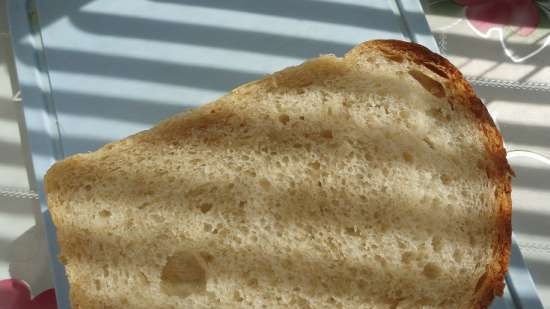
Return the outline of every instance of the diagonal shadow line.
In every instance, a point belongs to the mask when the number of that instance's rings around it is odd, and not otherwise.
[[[545,190],[550,190],[550,185],[546,182],[550,177],[550,173],[542,169],[515,165],[513,168],[516,173],[517,177],[513,179],[513,187],[516,188],[534,189]],[[72,136],[68,134],[63,136],[64,143],[72,150],[66,155],[96,150],[104,145],[114,141],[111,139],[107,139],[90,136],[86,137],[80,136]],[[33,153],[44,156],[44,155],[48,156],[50,153],[42,151],[39,149],[33,149]],[[7,145],[0,146],[2,150],[12,147],[17,147],[17,145],[3,142]],[[2,160],[2,164],[15,165],[19,166],[20,162],[10,163]],[[33,132],[33,134],[43,135],[43,138],[48,138],[46,134],[42,132]]]
[[[544,260],[539,258],[534,258],[524,254],[524,258],[527,266],[536,283],[537,286],[543,286],[550,287],[550,263],[548,260]]]
[[[5,66],[5,70],[2,74],[8,77],[7,79],[11,88],[10,91],[7,91],[10,95],[14,93],[18,90],[18,87],[16,75],[16,70],[13,51],[11,47],[11,43],[7,44],[3,44],[0,46],[0,50],[2,54],[2,66]],[[4,38],[1,39],[5,42],[9,41],[9,36],[4,39]],[[4,98],[0,98],[0,103],[4,103]],[[7,83],[3,82],[3,87],[7,87]],[[7,5],[6,2],[1,3],[5,6]],[[3,15],[2,18],[7,19]]]
[[[117,77],[127,79],[147,81],[171,85],[184,86],[210,90],[227,91],[242,83],[260,78],[262,74],[246,72],[235,70],[186,64],[169,63],[144,59],[139,59],[110,55],[103,55],[87,52],[51,48],[47,49],[48,56],[49,74],[55,78],[55,72],[71,72],[101,77]]]
[[[183,101],[181,105],[159,101],[140,100],[121,97],[116,97],[99,94],[87,94],[69,91],[56,90],[55,95],[59,102],[78,102],[78,104],[58,104],[60,107],[60,115],[82,115],[88,117],[96,117],[102,119],[122,120],[141,124],[149,126],[153,126],[160,121],[176,114],[196,107],[196,105],[187,105]]]
[[[496,62],[501,62],[506,59],[501,46],[498,41],[486,40],[482,38],[453,33],[446,33],[447,42],[451,42],[455,46],[470,46],[470,48],[462,48],[458,51],[448,50],[446,55],[451,56],[455,55],[472,59],[479,59],[488,60]],[[515,42],[511,45],[521,48],[523,47],[527,48],[532,47],[530,43]],[[537,57],[537,56],[526,60],[521,64],[538,64],[534,61]],[[492,50],[495,52],[486,52]],[[538,57],[542,57],[540,53]]]
[[[163,119],[188,109],[197,107],[197,105],[191,105],[184,102],[180,104],[174,104],[171,100],[170,102],[156,101],[123,97],[117,97],[105,95],[100,93],[94,94],[81,93],[67,90],[56,90],[55,94],[59,101],[70,102],[73,104],[63,104],[62,114],[75,115],[80,115],[105,119],[120,120],[143,124],[151,126]],[[15,122],[18,120],[9,115],[0,113],[0,119]],[[25,109],[32,109],[32,106],[26,106]]]
[[[545,227],[548,227],[550,223],[550,215],[542,213],[530,211],[523,208],[514,208],[512,217],[513,223],[513,228],[516,233],[532,235],[545,235]],[[550,184],[548,188],[550,191]]]
[[[385,234],[400,230],[405,235],[417,235],[425,232],[425,235],[437,235],[446,242],[453,240],[465,247],[473,247],[475,243],[471,236],[459,230],[467,226],[472,231],[481,229],[483,223],[478,218],[462,212],[453,212],[452,217],[446,205],[431,205],[433,196],[426,200],[424,207],[432,207],[428,210],[417,206],[414,196],[396,189],[390,189],[386,192],[371,192],[362,197],[349,195],[345,192],[335,192],[330,190],[337,200],[332,200],[323,196],[323,190],[306,178],[298,183],[294,189],[290,188],[273,186],[269,198],[283,205],[290,204],[300,205],[302,207],[280,211],[275,207],[270,208],[270,215],[260,215],[251,210],[247,211],[240,208],[239,203],[243,200],[252,202],[256,196],[252,193],[237,193],[255,189],[255,183],[242,180],[209,176],[207,181],[202,178],[193,178],[178,172],[160,172],[146,167],[151,163],[136,164],[128,160],[129,170],[112,171],[108,160],[104,164],[82,161],[74,162],[74,168],[84,172],[79,175],[80,183],[76,187],[87,185],[94,187],[103,187],[111,183],[125,183],[124,188],[118,189],[116,198],[105,196],[100,192],[96,192],[93,197],[99,203],[106,206],[114,216],[122,216],[124,207],[129,208],[128,212],[139,217],[144,217],[154,214],[159,214],[166,218],[181,218],[196,217],[198,222],[210,222],[208,216],[227,216],[226,220],[232,224],[237,225],[229,219],[233,214],[251,225],[264,219],[286,228],[291,226],[301,228],[305,225],[310,225],[316,231],[324,230],[323,226],[332,228],[338,233],[342,233],[347,229],[355,227],[367,236]],[[215,187],[225,202],[215,205],[206,216],[199,208],[201,201],[194,198],[195,191],[206,186]],[[179,201],[180,205],[171,209],[164,209],[172,204],[155,202],[160,196],[164,200]],[[364,205],[365,209],[353,211],[348,205]],[[382,226],[380,230],[372,228],[376,223],[372,220],[379,222]],[[302,171],[297,170],[288,172],[299,175]],[[426,236],[425,242],[431,241],[431,236]],[[344,213],[354,215],[346,219]],[[74,199],[72,203],[79,204]],[[92,198],[88,195],[84,198]]]
[[[522,75],[517,81],[521,83],[525,83],[530,81],[531,80],[537,80],[533,77],[537,76],[535,75],[541,73],[545,70],[545,67],[542,65],[540,65],[531,70],[526,74]]]
[[[15,142],[0,140],[0,164],[4,165],[15,166],[19,166],[25,168],[25,159],[24,159],[21,145]]]
[[[435,152],[426,145],[422,147],[412,146],[424,143],[420,137],[406,132],[407,131],[399,132],[399,135],[394,135],[395,131],[382,128],[370,128],[369,134],[374,135],[373,130],[377,130],[375,137],[368,139],[364,139],[360,142],[369,145],[374,145],[378,143],[394,143],[400,145],[409,145],[418,149],[422,149],[421,155],[425,158],[433,158],[440,155],[444,160],[450,160],[458,163],[461,159],[461,154],[454,152],[442,150]],[[74,149],[78,149],[78,153],[96,150],[100,147],[114,140],[92,136],[94,132],[90,132],[90,136],[75,136],[68,132],[63,136],[64,145]],[[149,147],[154,147],[159,144],[176,144],[183,146],[185,135],[179,136],[177,129],[172,132],[161,133],[165,138],[141,139],[140,143]],[[257,149],[250,146],[234,144],[226,145],[223,142],[224,137],[221,137],[222,144],[209,144],[210,149],[218,151],[229,149],[239,153],[252,153],[258,150],[263,145],[258,144]],[[264,129],[268,131],[256,133],[266,136],[272,136],[288,134],[287,136],[293,136],[292,128],[276,128],[275,126],[269,127],[264,124]],[[385,162],[402,161],[402,153],[394,153],[383,156],[375,156],[369,159],[375,162]],[[296,147],[291,144],[278,144],[273,148],[281,155],[288,153],[292,153],[296,151]],[[428,169],[437,166],[438,160],[423,160],[414,164],[424,169]],[[48,138],[45,132],[30,131],[36,135],[41,136],[45,139]],[[319,128],[323,128],[325,121],[321,120],[316,124]],[[242,121],[251,123],[256,120],[251,118],[243,120],[247,118],[241,118]],[[358,125],[354,130],[362,133],[361,129]],[[316,131],[310,131],[311,135],[320,134]],[[47,155],[47,153],[35,152],[41,155]],[[140,132],[143,136],[147,132]],[[263,141],[267,144],[271,141]],[[243,134],[244,139],[247,134]],[[387,138],[392,135],[391,139]],[[315,147],[313,151],[317,151]],[[323,154],[319,151],[319,155]]]
[[[128,38],[137,38],[150,40],[154,42],[160,41],[173,42],[220,48],[232,50],[248,51],[270,55],[279,55],[303,58],[310,58],[322,54],[331,53],[342,54],[351,48],[354,44],[344,44],[326,40],[320,40],[246,30],[238,30],[215,26],[200,25],[182,22],[173,22],[147,19],[138,17],[118,16],[97,13],[79,12],[77,14],[70,16],[71,23],[76,27],[86,32]]]
[[[193,187],[198,179],[189,179],[180,173],[176,173],[171,181],[163,184],[158,189],[155,183],[149,183],[145,189],[143,179],[168,179],[147,168],[155,160],[151,150],[168,149],[185,149],[185,145],[193,142],[190,138],[191,128],[202,129],[206,127],[211,129],[209,140],[203,144],[194,146],[193,151],[203,153],[205,157],[210,153],[233,153],[225,160],[229,161],[242,156],[254,157],[256,152],[274,151],[277,156],[288,157],[297,151],[295,143],[327,143],[314,128],[321,129],[331,125],[323,116],[310,113],[305,115],[306,124],[302,124],[300,120],[293,120],[293,125],[283,126],[272,120],[257,119],[243,110],[232,121],[227,120],[226,113],[220,112],[203,117],[192,117],[177,121],[175,125],[163,125],[101,150],[102,157],[111,158],[116,161],[117,154],[142,152],[149,153],[146,160],[135,157],[129,157],[125,159],[130,170],[119,181],[126,184],[124,189],[137,188],[137,192],[120,193],[119,196],[140,196],[142,192],[151,192],[157,189],[161,192],[179,192],[184,188]],[[428,146],[417,147],[423,143],[421,137],[405,132],[392,137],[393,127],[365,128],[351,121],[346,127],[340,130],[333,128],[333,135],[342,134],[342,139],[355,139],[365,147],[369,145],[392,144],[415,147],[415,167],[436,176],[435,182],[439,181],[440,174],[447,166],[445,162],[461,162],[462,154],[452,150],[435,151]],[[473,217],[458,215],[450,217],[446,208],[435,209],[440,205],[436,205],[432,211],[414,214],[418,212],[412,205],[407,218],[396,218],[395,222],[412,218],[419,222],[429,218],[427,225],[435,226],[444,221],[444,226],[451,227],[457,224],[475,226],[475,222],[469,221]],[[96,161],[83,159],[73,163],[82,171],[78,181],[90,181],[95,182],[114,178],[119,174],[109,173],[109,163],[105,160],[98,166],[94,166]],[[401,152],[380,154],[368,159],[370,164],[389,163],[392,168],[403,170],[409,167],[403,158]],[[245,143],[240,144],[225,136],[233,131],[245,141],[252,131],[260,140],[255,147]],[[307,182],[314,182],[307,191],[296,188],[299,196],[308,196],[311,201],[317,196],[307,192],[321,190],[311,178],[307,178]],[[457,181],[466,180],[470,182],[476,182],[476,171],[466,172],[450,176]],[[404,194],[397,194],[394,198],[386,201],[388,205],[402,204],[409,205],[412,198],[401,198]],[[346,163],[350,159],[347,153],[340,153],[331,160],[331,164]],[[323,159],[324,153],[323,148],[312,146],[308,152],[315,157]],[[293,194],[281,187],[274,200],[283,200]],[[182,164],[190,164],[183,153],[173,157]],[[222,184],[238,184],[238,180],[211,179]],[[365,201],[359,202],[355,196],[355,203],[365,203],[371,198],[368,192],[364,194]],[[136,164],[131,158],[139,160],[140,169],[131,167]],[[442,226],[440,235],[451,238]],[[462,241],[467,244],[471,239],[466,234]],[[306,175],[299,169],[291,174]],[[346,201],[352,197],[342,196],[339,200]],[[71,181],[72,177],[66,177],[66,181]],[[345,136],[353,133],[354,138]],[[406,224],[400,228],[408,229]],[[449,218],[448,222],[440,218]],[[408,226],[417,226],[414,222]],[[366,184],[356,184],[360,187]],[[410,234],[415,231],[407,230]],[[248,187],[255,186],[248,183]],[[126,203],[122,201],[116,205]],[[356,222],[352,224],[363,225]],[[385,213],[381,208],[380,212]]]
[[[95,150],[107,143],[112,142],[112,140],[93,136],[93,132],[89,132],[91,136],[71,136],[70,134],[63,136],[63,140],[70,144],[72,149],[78,149],[78,152],[86,152],[90,151]],[[49,141],[50,137],[47,133],[40,131],[29,130],[28,132],[40,138]],[[32,149],[31,151],[33,155],[44,156],[50,156],[51,154],[47,150],[43,149]],[[1,152],[6,148],[15,148],[19,146],[19,144],[8,142],[2,142],[4,148],[0,149]],[[13,166],[24,166],[24,160],[21,162],[18,161],[14,162],[6,162],[1,159],[0,160],[3,164]]]
[[[184,30],[188,27],[197,29],[196,36],[186,39],[197,40],[196,45],[215,46],[219,44],[229,44],[225,41],[237,42],[231,46],[219,46],[222,47],[239,49],[245,46],[252,49],[259,48],[258,52],[272,53],[274,50],[262,48],[267,42],[280,40],[281,44],[276,44],[284,53],[304,58],[310,58],[313,50],[319,53],[346,51],[352,46],[332,42],[312,40],[302,52],[295,46],[302,46],[302,39],[281,36],[267,37],[265,33],[243,32],[231,32],[232,30],[211,26],[200,26],[191,24],[167,23],[160,21],[152,21],[140,18],[116,16],[78,11],[82,4],[71,6],[65,11],[61,8],[56,10],[40,22],[46,25],[54,21],[61,16],[68,16],[77,26],[81,25],[85,31],[101,33],[112,35],[123,29],[121,36],[133,37],[140,33],[153,40],[160,38],[170,41],[179,40],[186,35]],[[325,2],[284,0],[289,6],[282,5],[278,2],[273,2],[265,0],[255,1],[243,5],[235,1],[222,1],[208,0],[204,2],[185,1],[187,4],[232,9],[240,11],[247,10],[272,11],[300,19],[299,14],[305,12],[309,15],[321,14],[324,18],[337,19],[344,24],[352,19],[348,17],[359,13],[358,19],[360,25],[370,29],[384,29],[383,24],[393,17],[393,13],[378,9],[346,4],[337,4]],[[448,34],[452,40],[469,45],[475,40],[475,46],[485,46],[485,50],[491,50],[489,43],[485,40],[462,36],[458,34]],[[307,7],[310,5],[316,6],[331,7],[328,11],[314,11]],[[106,29],[103,22],[98,24],[96,20],[103,20],[103,18],[117,26]],[[483,57],[490,60],[500,61],[501,59],[496,55],[485,53]],[[365,17],[365,16],[386,16],[380,21]],[[465,50],[463,56],[474,56],[479,59],[479,54],[473,55],[467,54],[475,51]],[[350,12],[340,16],[336,13],[342,8]],[[149,29],[146,31],[135,31],[135,29]],[[290,9],[297,5],[302,9]],[[254,37],[251,41],[242,37]],[[418,14],[418,17],[423,19],[424,15]],[[219,40],[226,37],[232,40]],[[279,46],[284,43],[290,47]],[[125,19],[130,23],[126,26]],[[81,18],[82,15],[87,17]]]
[[[9,260],[9,255],[10,251],[8,250],[10,245],[12,242],[13,241],[7,238],[2,235],[0,235],[0,262],[4,262],[2,261],[8,262]]]
[[[495,63],[489,66],[489,67],[478,73],[476,73],[476,76],[478,76],[482,78],[486,78],[485,74],[492,73],[490,72],[501,64],[499,63]],[[462,65],[462,67],[465,67],[465,65]]]
[[[52,5],[51,1],[48,3],[50,10],[47,11],[48,14],[44,14],[40,9],[40,5],[47,5],[43,2],[37,0],[35,4],[39,7],[36,11],[39,15],[39,19],[40,27],[43,28],[57,21],[61,18],[68,16],[79,10],[87,4],[94,0],[75,0],[73,1],[63,1],[63,5]],[[10,32],[15,33],[17,36],[14,37],[15,41],[18,41],[22,38],[18,35],[24,35],[25,33],[21,31]],[[30,2],[29,0],[24,2]],[[25,10],[28,12],[28,9]]]
[[[20,108],[13,102],[11,97],[6,97],[8,96],[1,95],[0,98],[0,106],[3,106],[0,110],[0,119],[2,119],[9,123],[17,124],[18,120],[18,113],[20,112]]]
[[[50,265],[49,267],[50,259],[45,241],[44,229],[42,224],[38,222],[13,240],[9,247],[10,254],[9,261],[9,274],[11,278],[17,278],[24,281],[28,284],[32,294],[36,295],[40,292],[52,287]],[[33,271],[28,271],[31,264]]]
[[[92,150],[110,141],[106,139],[99,139],[93,136],[93,132],[91,132],[89,137],[75,136],[71,136],[69,131],[64,137],[64,141],[66,141],[67,145],[71,145],[72,151],[81,152]],[[420,137],[416,136],[408,136],[403,132],[395,137],[399,140],[399,144],[407,145],[411,143],[411,141],[422,144],[424,143]],[[291,131],[277,132],[277,128],[274,127],[269,129],[274,131],[273,135],[291,136],[293,134]],[[460,154],[449,154],[448,157],[457,162],[461,162]],[[326,119],[321,119],[313,120],[318,122],[318,127],[321,128],[326,126]],[[391,132],[384,129],[380,136],[389,135],[396,135]],[[251,118],[246,120],[245,122],[254,123],[255,119]],[[352,130],[361,130],[361,127],[357,127]],[[386,143],[387,141],[381,139],[380,143]],[[41,132],[32,132],[36,134],[44,134]],[[379,81],[382,83],[385,81],[381,80]],[[313,117],[319,117],[317,114],[317,116],[313,115]],[[427,156],[431,156],[434,154],[430,154]],[[403,138],[403,133],[406,137]],[[171,135],[170,131],[168,135]],[[365,134],[366,137],[369,134]],[[47,139],[47,136],[43,137]],[[44,155],[48,155],[46,152]],[[398,156],[400,154],[394,154]]]
[[[92,151],[96,150],[108,143],[113,142],[113,140],[104,138],[94,137],[92,132],[90,136],[75,136],[68,133],[63,136],[63,142],[67,149],[68,150],[67,155]],[[412,142],[419,143],[423,142],[416,136],[410,136],[406,134],[393,138],[397,138],[396,143],[409,144]],[[514,186],[517,187],[536,188],[541,186],[541,182],[535,179],[535,181],[515,183]],[[401,154],[397,153],[392,155],[383,157],[375,157],[371,159],[375,161],[390,162],[398,159]],[[234,151],[246,153],[253,150],[244,147],[240,147],[233,145],[228,148],[227,146],[219,146],[219,150],[233,149]],[[290,147],[278,146],[278,152],[282,154],[294,152],[296,148]],[[448,153],[444,155],[455,161],[461,160],[460,154],[456,153]],[[384,136],[388,134],[382,130],[380,133],[380,142],[388,143]],[[48,153],[38,149],[33,151],[33,153],[44,156],[51,155]],[[428,169],[432,166],[427,162],[423,162],[427,164],[418,164],[418,166],[423,169]],[[49,137],[43,132],[32,132],[36,135],[42,135],[45,139]],[[540,173],[539,169],[533,169],[535,173]],[[523,168],[520,168],[519,173],[523,173],[524,172]],[[217,149],[217,146],[211,145],[212,149]],[[427,157],[433,156],[433,154],[426,154]],[[542,189],[549,189],[543,185]],[[369,143],[375,143],[377,142],[371,141]],[[270,133],[274,135],[279,133]]]
[[[464,272],[453,275],[442,269],[437,285],[423,276],[420,269],[402,268],[380,264],[375,259],[349,260],[339,259],[329,255],[321,258],[301,251],[295,250],[277,254],[253,245],[232,246],[223,240],[229,235],[203,235],[199,238],[166,237],[166,231],[151,228],[149,233],[133,239],[127,236],[132,234],[109,235],[109,229],[101,228],[83,228],[77,225],[67,226],[59,233],[61,248],[73,248],[61,252],[65,260],[78,264],[94,273],[103,273],[102,268],[106,265],[112,267],[109,272],[119,272],[123,277],[126,272],[131,277],[140,275],[127,270],[138,269],[146,276],[160,276],[162,261],[174,253],[174,250],[206,254],[215,257],[207,266],[207,275],[218,282],[238,280],[247,276],[247,271],[253,273],[251,278],[257,278],[259,285],[247,287],[260,291],[266,284],[289,290],[298,287],[308,296],[315,297],[324,282],[330,282],[332,289],[329,293],[337,297],[353,297],[391,303],[397,302],[387,292],[391,289],[415,291],[410,295],[401,295],[412,299],[425,297],[429,291],[436,294],[445,293],[447,289],[455,290],[462,285],[471,286],[476,280]],[[85,295],[94,296],[93,289],[85,286],[94,284],[91,279],[86,282],[79,282],[78,288]],[[359,284],[359,278],[367,281],[375,295],[364,294]],[[145,252],[152,249],[157,255],[153,258],[144,253],[130,257],[130,252]],[[274,272],[287,279],[273,282],[267,282]],[[158,283],[157,277],[147,279]],[[371,282],[380,283],[372,287]],[[442,300],[431,300],[438,303]],[[118,258],[113,261],[113,256]]]
[[[474,87],[478,96],[482,97],[487,105],[500,101],[512,102],[524,104],[543,105],[549,104],[548,97],[548,92],[538,91],[537,92],[533,91],[529,92],[529,95],[525,95],[525,92],[511,87],[500,87],[496,88],[493,86],[482,85],[476,84]]]
[[[0,196],[0,215],[5,214],[14,215],[20,217],[30,217],[34,215],[33,210],[34,206],[28,206],[28,204],[33,204],[38,202],[32,199],[16,197],[4,196]]]
[[[522,144],[522,145],[539,146],[550,146],[550,127],[535,125],[531,124],[527,125],[511,123],[499,119],[498,124],[501,132],[506,142]]]
[[[343,25],[347,25],[371,29],[387,29],[387,23],[398,18],[389,10],[384,10],[373,7],[364,6],[347,3],[332,3],[328,1],[319,1],[301,0],[297,1],[289,0],[281,0],[275,1],[265,0],[225,1],[209,0],[199,1],[185,0],[181,1],[165,0],[160,0],[157,2],[167,2],[216,9],[262,14],[271,16],[291,18],[299,20],[306,20]],[[413,13],[409,13],[421,16],[424,18],[423,14]]]
[[[104,114],[109,114],[112,107],[109,106],[110,102],[106,101],[102,103],[98,103],[98,99],[100,101],[105,97],[99,96],[91,101],[90,106],[83,106],[91,98],[86,95],[81,98],[77,93],[71,93],[69,97],[57,97],[64,99],[62,109],[58,102],[58,113],[62,114],[66,112],[72,115],[80,115],[87,116],[84,111],[90,112],[100,118],[112,116],[104,116]],[[71,136],[71,132],[64,132],[63,137],[63,144],[72,149],[65,149],[70,152],[76,149],[76,151],[81,152],[92,150],[111,140],[94,137],[93,132],[90,132],[88,137]],[[149,108],[146,104],[138,105],[142,114],[137,114],[133,112],[129,112],[128,114],[133,114],[135,118],[139,118],[146,117],[155,121],[160,121],[165,114],[163,111],[168,105],[159,105],[162,107],[154,111],[157,107],[152,104]],[[373,82],[378,82],[381,84],[387,83],[387,77],[380,76],[372,74],[369,79]],[[121,101],[127,105],[121,107],[128,107],[128,110],[132,110],[133,101]],[[42,132],[31,132],[36,135],[43,135],[45,139],[49,138]],[[326,121],[318,121],[321,128]],[[120,109],[118,114],[125,113],[124,109]],[[119,119],[127,119],[127,115],[124,116]],[[252,124],[254,121],[251,116],[250,120]],[[334,91],[342,92],[342,89]],[[66,92],[60,92],[61,96]],[[120,101],[116,101],[113,103],[120,103]],[[292,132],[285,132],[286,135]],[[344,91],[342,95],[347,95]],[[115,106],[114,111],[118,110]],[[360,90],[356,93],[360,94]],[[101,104],[96,106],[93,104]],[[75,145],[78,147],[71,147]],[[99,108],[105,108],[104,110]]]
[[[515,172],[516,176],[513,180],[513,187],[518,187],[536,189],[550,191],[550,170],[547,169],[530,167],[519,165],[512,165]]]
[[[381,128],[381,130],[379,138],[381,138],[380,143],[386,143],[388,140],[382,140],[388,136],[392,136],[396,139],[398,139],[400,144],[405,145],[409,145],[412,143],[419,143],[427,147],[421,137],[415,136],[407,133],[407,130],[401,130],[398,135],[397,132],[393,132],[388,128]],[[265,124],[258,124],[258,128],[260,131],[271,130],[273,135],[280,136],[292,136],[296,134],[290,128],[280,128],[272,124],[263,123]],[[331,116],[313,114],[309,115],[305,115],[309,122],[316,122],[316,127],[321,128],[326,127],[328,123],[326,119],[336,119],[335,116]],[[109,140],[93,138],[93,132],[90,132],[90,137],[85,137],[71,136],[70,132],[69,132],[62,138],[72,140],[70,141],[78,143],[80,139],[85,142],[94,142],[104,143],[109,141]],[[243,120],[254,125],[257,121],[256,117],[252,115],[247,115],[243,110],[236,113],[242,115]],[[387,83],[387,77],[375,75],[370,76],[370,81],[382,84]],[[457,162],[461,161],[460,154],[452,153],[454,154],[447,153],[448,156]],[[349,125],[353,126],[353,130],[360,132],[364,130],[360,125],[350,123]],[[354,93],[361,96],[370,95],[369,91],[362,94],[362,90],[357,89]],[[341,93],[345,97],[348,93],[340,89],[332,89],[337,93]],[[78,97],[75,97],[74,99],[68,102],[79,102]],[[166,136],[173,136],[173,132],[167,132]],[[83,148],[82,151],[91,150],[94,148]],[[44,134],[41,132],[32,132],[36,134]],[[404,100],[412,100],[412,98],[404,98]],[[435,154],[427,154],[427,156],[432,156]],[[410,145],[413,149],[416,146]],[[395,154],[396,156],[400,156],[400,154]],[[180,136],[176,136],[176,138],[180,138]],[[363,135],[368,137],[368,134]],[[221,121],[224,119],[218,119]],[[346,117],[345,115],[341,117]],[[452,121],[457,121],[456,119]]]

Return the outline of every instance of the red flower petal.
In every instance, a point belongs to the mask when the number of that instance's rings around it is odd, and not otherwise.
[[[57,309],[54,289],[50,289],[43,292],[36,297],[31,302],[31,296],[27,284],[22,281],[14,279],[8,279],[0,281],[0,309]]]
[[[32,304],[30,308],[31,309],[57,309],[57,305],[56,301],[55,290],[53,289],[48,289],[37,296],[32,300]]]
[[[526,36],[532,33],[536,28],[539,22],[540,17],[538,8],[534,1],[530,0],[510,0],[510,8],[512,12],[513,12],[511,16],[510,25],[519,27],[518,33],[523,36]]]
[[[491,2],[491,0],[454,0],[454,2],[460,5],[468,6],[469,5],[474,5],[483,3],[487,2]]]
[[[30,303],[30,293],[27,286],[24,282],[17,280],[11,279],[8,279],[0,281],[0,308],[5,309],[29,309]]]
[[[534,0],[453,0],[457,3],[466,6],[465,14],[472,25],[481,32],[486,33],[491,27],[514,26],[519,28],[518,33],[523,36],[528,35],[534,31],[538,24],[540,18],[538,8]]]
[[[465,12],[466,16],[472,25],[481,32],[486,33],[491,28],[499,26],[507,25],[511,19],[511,15],[512,13],[508,1],[490,1],[482,3],[468,6]]]

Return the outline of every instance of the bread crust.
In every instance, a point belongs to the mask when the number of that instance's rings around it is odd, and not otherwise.
[[[452,107],[456,104],[461,104],[467,107],[477,119],[478,128],[485,138],[484,143],[487,156],[492,165],[485,167],[488,176],[495,186],[495,200],[499,206],[496,218],[497,222],[496,240],[493,246],[492,262],[486,267],[486,271],[479,279],[475,289],[471,309],[487,309],[496,295],[501,296],[504,288],[504,277],[507,270],[511,247],[511,216],[512,212],[511,193],[511,178],[514,174],[507,161],[502,137],[482,101],[477,97],[473,88],[465,79],[458,69],[443,57],[418,44],[395,40],[373,40],[360,44],[345,55],[361,54],[376,49],[389,56],[388,58],[393,59],[400,56],[426,68],[436,74],[446,79],[445,86],[447,90],[447,100]]]

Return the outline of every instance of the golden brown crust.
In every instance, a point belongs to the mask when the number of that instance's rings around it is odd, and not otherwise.
[[[404,57],[417,64],[422,65],[432,72],[447,80],[445,85],[448,90],[447,99],[451,107],[457,104],[462,104],[468,108],[477,119],[479,129],[486,138],[484,142],[487,156],[492,165],[485,167],[488,176],[495,184],[495,198],[498,205],[496,240],[493,246],[493,262],[487,265],[486,272],[479,279],[474,294],[474,300],[472,304],[472,309],[482,309],[488,307],[496,295],[502,295],[504,287],[504,276],[507,270],[511,244],[511,177],[513,173],[506,159],[506,152],[503,145],[503,139],[484,105],[476,95],[472,87],[464,78],[457,68],[446,59],[439,55],[420,45],[396,40],[372,40],[364,43],[353,49],[350,53],[363,53],[373,49],[378,50],[387,55],[389,59],[400,61]]]

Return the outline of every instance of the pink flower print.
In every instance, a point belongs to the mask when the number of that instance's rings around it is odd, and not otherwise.
[[[538,25],[540,17],[538,8],[534,0],[455,0],[456,3],[466,6],[465,14],[470,23],[479,31],[486,34],[489,29],[497,27],[512,26],[518,28],[518,34],[522,36],[526,36],[532,33]]]
[[[48,289],[32,299],[27,284],[22,281],[14,279],[0,280],[0,309],[57,309],[54,289]]]

